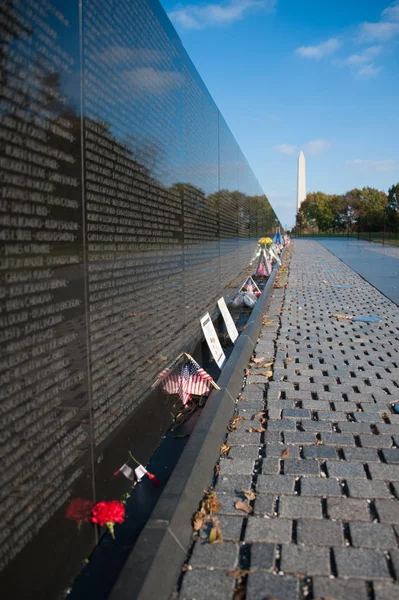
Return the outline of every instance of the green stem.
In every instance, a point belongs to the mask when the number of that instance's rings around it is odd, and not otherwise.
[[[138,462],[140,461],[137,461],[130,451],[129,449],[129,454],[130,458],[134,460],[134,463],[135,461],[138,465],[142,464]]]

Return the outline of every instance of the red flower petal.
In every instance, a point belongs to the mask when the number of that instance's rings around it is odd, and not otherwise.
[[[153,474],[147,471],[147,473],[146,474],[156,487],[159,487],[160,485],[160,483],[157,477]]]

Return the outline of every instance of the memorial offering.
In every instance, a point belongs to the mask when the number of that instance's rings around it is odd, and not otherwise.
[[[228,334],[230,338],[233,343],[235,342],[239,335],[235,324],[226,304],[225,300],[223,297],[218,300],[218,306],[221,312]]]
[[[226,359],[226,357],[221,346],[219,339],[209,313],[206,313],[200,320],[201,325],[204,336],[213,357],[217,365],[221,369]]]
[[[184,406],[186,405],[193,395],[198,396],[208,396],[212,387],[219,389],[211,376],[187,353],[183,353],[177,357],[173,363],[158,374],[157,381],[154,386],[161,382],[162,387],[167,394],[177,394]],[[183,356],[185,358],[180,367],[178,363]]]
[[[103,501],[97,503],[93,508],[91,514],[91,520],[93,524],[97,524],[101,527],[106,526],[111,534],[112,538],[115,539],[114,527],[116,523],[123,524],[125,517],[125,507],[123,503],[116,501]]]

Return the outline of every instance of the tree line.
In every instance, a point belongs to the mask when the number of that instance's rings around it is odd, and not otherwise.
[[[399,229],[399,183],[390,186],[388,193],[369,187],[365,187],[361,189],[356,188],[347,192],[343,195],[327,194],[320,192],[310,192],[302,203],[296,219],[296,230],[318,232],[368,231],[373,232],[385,230],[395,232]]]

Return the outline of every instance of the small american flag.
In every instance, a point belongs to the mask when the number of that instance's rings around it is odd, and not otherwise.
[[[180,382],[178,393],[183,405],[187,404],[191,397],[191,395],[199,395],[208,396],[210,391],[212,378],[194,359],[190,358],[184,364],[181,371]]]
[[[255,288],[254,282],[253,282],[252,278],[248,278],[247,282],[244,285],[244,290],[248,292],[254,292]]]

